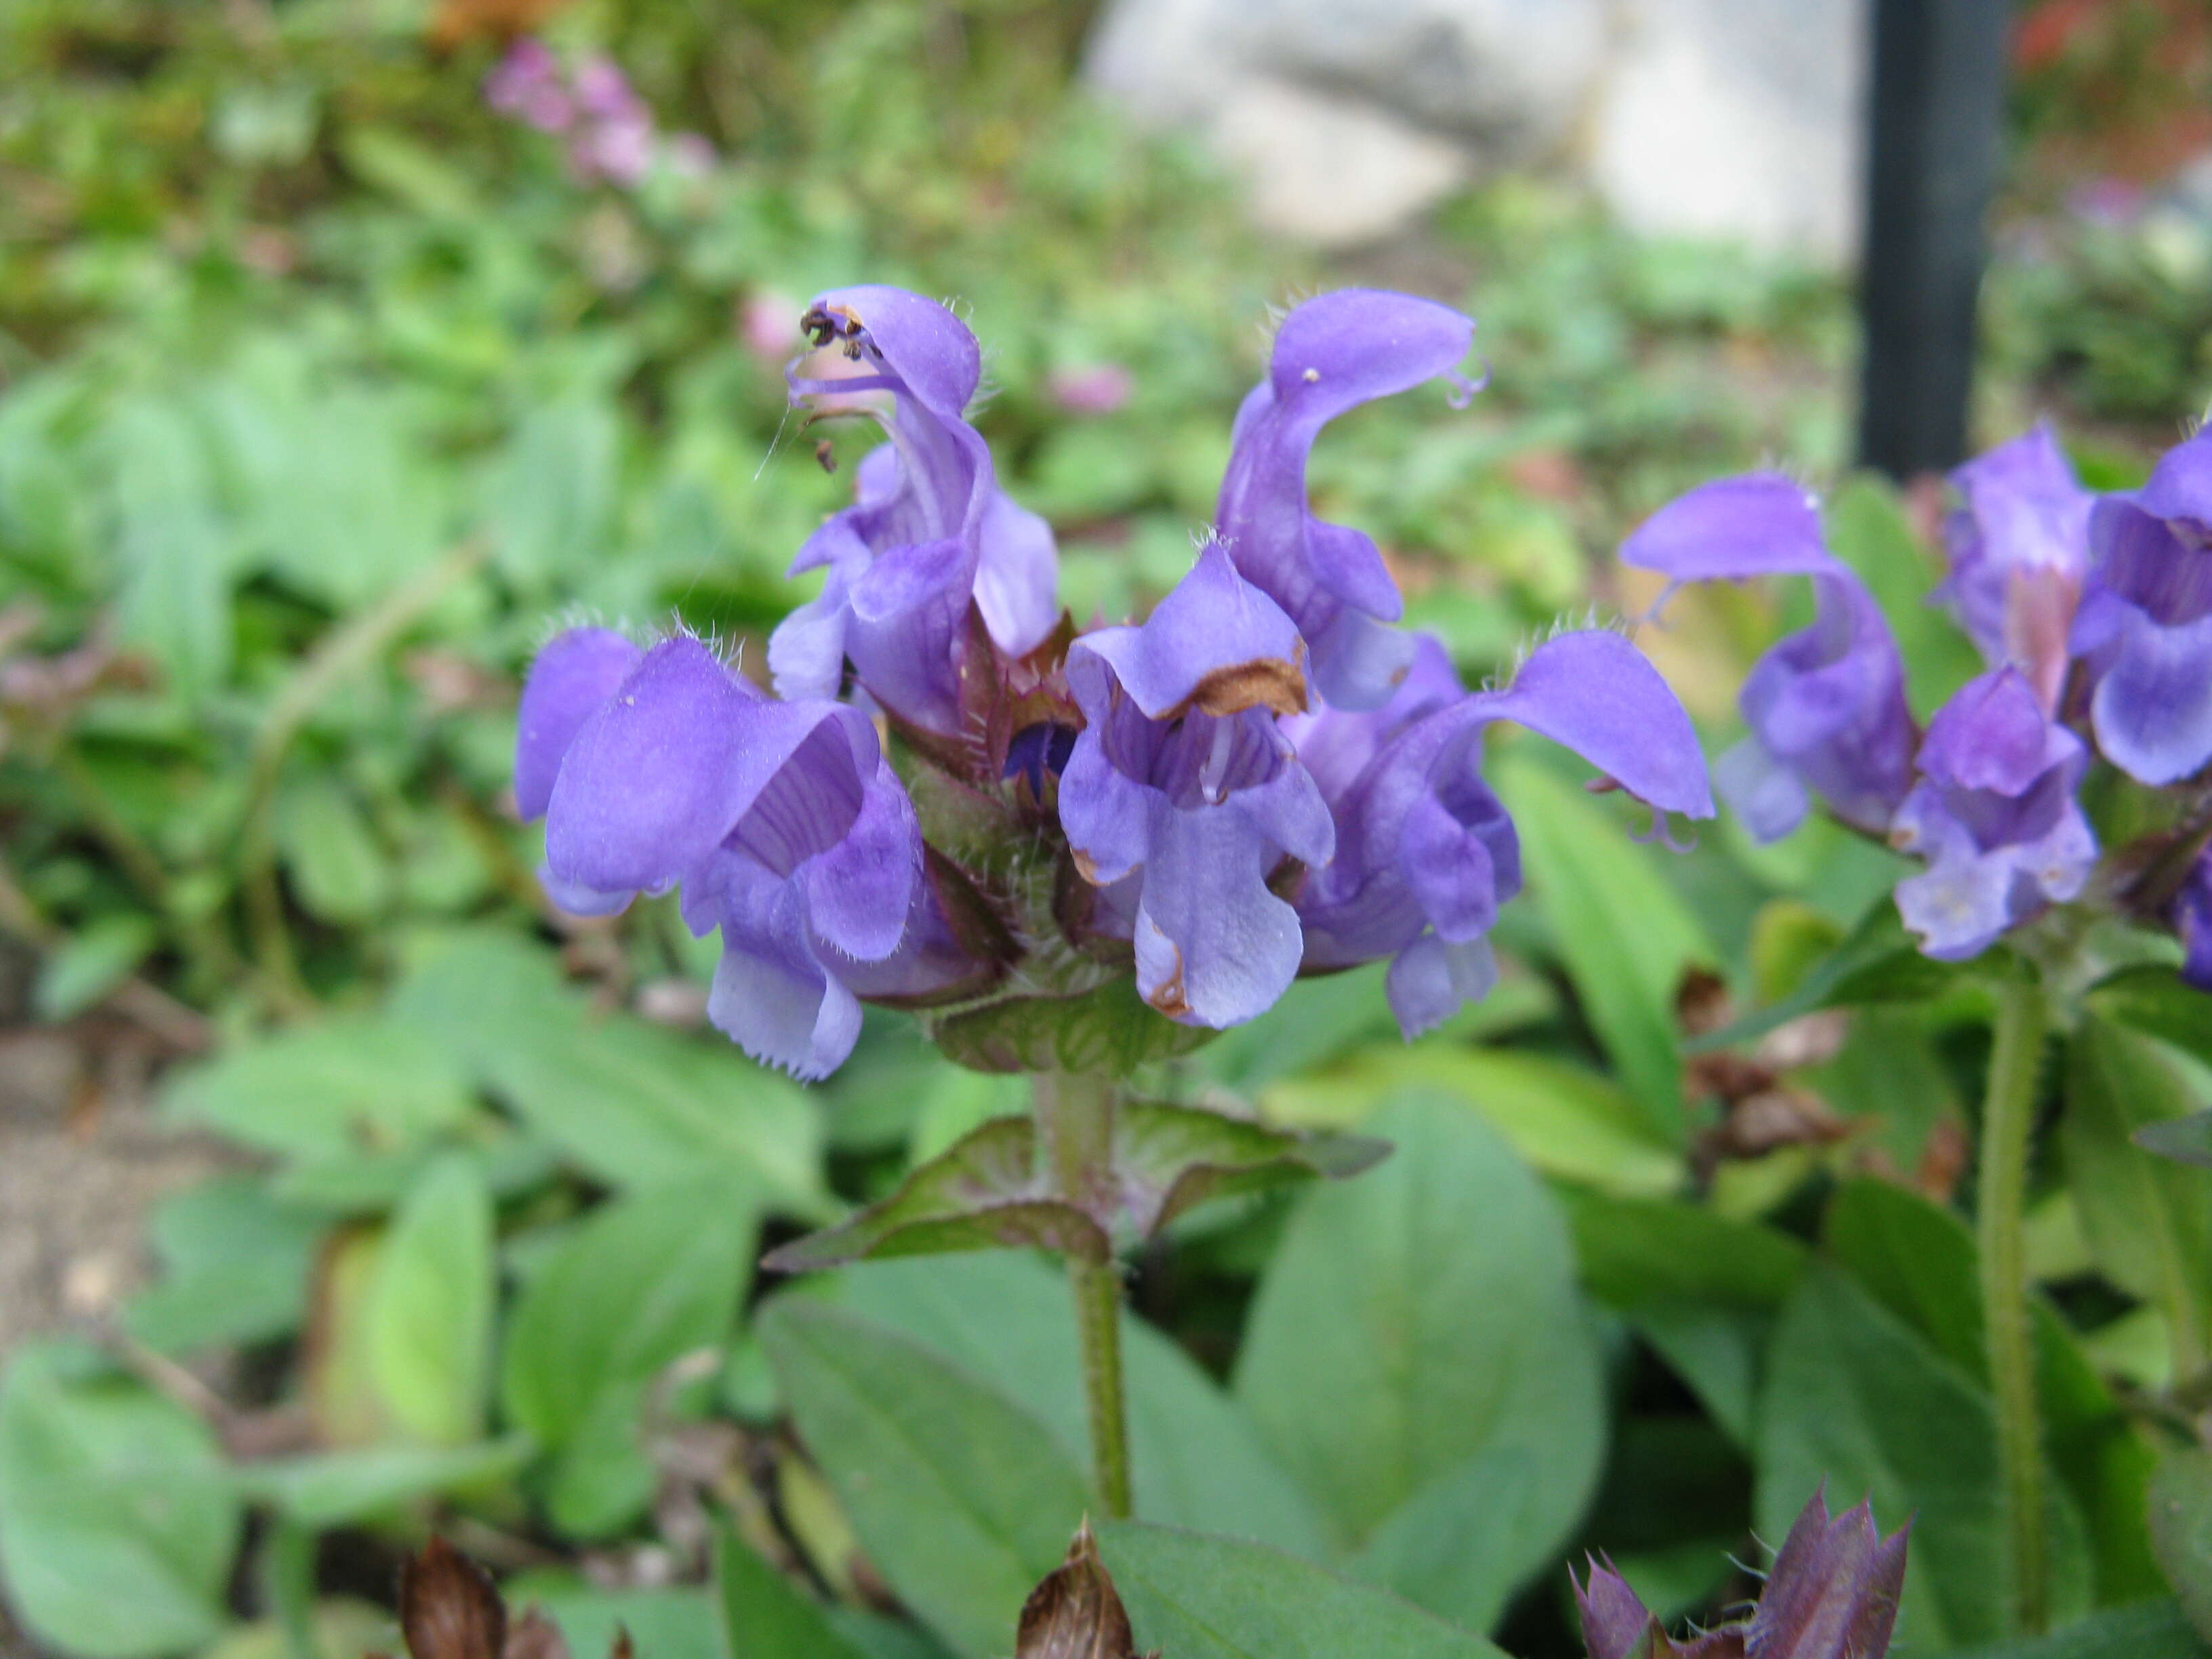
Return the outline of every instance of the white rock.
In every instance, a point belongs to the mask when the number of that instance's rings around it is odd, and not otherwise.
[[[1468,181],[1474,163],[1464,147],[1369,106],[1266,76],[1241,80],[1212,119],[1212,137],[1215,150],[1248,181],[1249,207],[1256,223],[1276,234],[1325,246],[1358,246],[1388,235]]]
[[[1861,217],[1869,27],[1866,0],[1627,0],[1620,52],[1598,107],[1589,163],[1592,180],[1615,212],[1631,227],[1649,234],[1722,237],[1839,266],[1855,257]]]

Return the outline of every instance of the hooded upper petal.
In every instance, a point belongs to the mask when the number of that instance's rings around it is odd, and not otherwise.
[[[1916,730],[1905,697],[1903,664],[1880,608],[1858,577],[1826,550],[1814,501],[1793,480],[1770,472],[1722,480],[1699,487],[1654,514],[1622,547],[1623,562],[1667,574],[1671,583],[1796,573],[1814,579],[1815,622],[1770,649],[1748,675],[1739,702],[1759,753],[1730,769],[1752,791],[1739,804],[1763,840],[1795,828],[1794,798],[1771,775],[1778,768],[1826,799],[1839,818],[1881,834],[1910,786]]]
[[[519,711],[514,782],[518,811],[527,821],[544,815],[562,761],[580,730],[634,671],[644,654],[641,648],[623,635],[604,629],[581,628],[566,631],[544,646],[533,661],[525,682]]]
[[[1472,346],[1473,320],[1436,302],[1377,290],[1352,289],[1322,296],[1292,310],[1277,333],[1268,374],[1240,408],[1217,513],[1217,527],[1241,574],[1282,606],[1311,647],[1313,672],[1326,699],[1341,708],[1370,708],[1384,702],[1409,662],[1413,641],[1377,626],[1398,619],[1403,603],[1373,541],[1360,531],[1319,520],[1310,512],[1305,470],[1313,442],[1327,422],[1359,404],[1445,376],[1469,386],[1456,370]]]
[[[1956,469],[1950,477],[1961,501],[1944,527],[1949,577],[1938,590],[1992,668],[2011,663],[2025,672],[2049,707],[2055,707],[2068,660],[2067,635],[2089,562],[2088,530],[2094,495],[2081,487],[2050,428],[2042,425]]]
[[[883,421],[890,442],[856,468],[856,500],[818,529],[795,559],[792,571],[828,567],[823,595],[782,623],[771,642],[769,664],[785,696],[834,695],[847,659],[876,702],[909,723],[945,736],[961,732],[960,683],[972,603],[1000,648],[1018,654],[1035,647],[1052,626],[1057,560],[1048,526],[1008,501],[999,489],[987,445],[963,415],[980,380],[981,352],[973,335],[945,306],[895,288],[865,286],[828,291],[816,298],[803,322],[833,372],[811,372],[822,360],[803,358],[787,373],[793,399],[828,413],[870,414]]]

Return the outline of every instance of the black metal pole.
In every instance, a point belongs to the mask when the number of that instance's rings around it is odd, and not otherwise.
[[[1865,239],[1860,295],[1863,338],[1858,447],[1860,462],[1898,478],[1954,465],[1966,455],[1968,407],[1975,351],[1977,301],[1985,256],[1984,222],[2000,160],[2009,0],[1875,0]]]

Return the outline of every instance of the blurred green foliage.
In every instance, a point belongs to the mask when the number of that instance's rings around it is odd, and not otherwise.
[[[1641,611],[1609,560],[1622,529],[1689,483],[1772,458],[1840,473],[1852,328],[1843,283],[1709,246],[1633,243],[1558,188],[1509,179],[1449,207],[1425,235],[1327,267],[1241,228],[1229,189],[1190,155],[1134,137],[1067,87],[1085,13],[1026,0],[568,6],[546,24],[560,50],[611,52],[672,131],[702,134],[718,159],[623,190],[578,182],[555,142],[482,106],[499,6],[329,0],[7,0],[0,25],[0,932],[40,962],[34,1012],[58,1021],[108,1008],[216,1048],[171,1075],[163,1109],[254,1160],[165,1205],[152,1230],[162,1270],[104,1346],[43,1346],[0,1384],[0,1574],[29,1626],[63,1652],[304,1653],[319,1629],[356,1644],[396,1550],[438,1516],[507,1567],[590,1653],[620,1620],[649,1659],[784,1657],[776,1636],[884,1659],[1001,1651],[1022,1588],[1054,1564],[1085,1499],[1068,1307],[1036,1263],[984,1257],[865,1266],[790,1290],[755,1282],[759,1249],[887,1190],[913,1162],[1022,1101],[1018,1085],[951,1070],[888,1018],[830,1085],[799,1090],[696,1030],[706,957],[662,902],[583,926],[549,915],[505,799],[516,673],[560,618],[688,623],[750,653],[803,590],[781,571],[858,459],[787,420],[780,368],[812,290],[868,279],[955,296],[988,349],[987,432],[1012,494],[1053,520],[1077,617],[1132,612],[1180,575],[1214,501],[1235,404],[1261,366],[1268,309],[1324,281],[1417,287],[1472,310],[1493,379],[1464,414],[1428,392],[1343,421],[1314,458],[1316,497],[1383,544],[1419,623],[1482,675],[1565,612]],[[1374,1612],[1381,1584],[1464,1629],[1388,1604],[1404,1653],[1571,1652],[1559,1562],[1603,1547],[1657,1608],[1711,1612],[1745,1591],[1726,1554],[1784,1522],[1820,1472],[1893,1524],[1920,1504],[1910,1627],[1917,1652],[1990,1639],[1988,1383],[1930,1302],[1972,1273],[1951,1211],[1985,1010],[1972,981],[1913,955],[1885,900],[1896,860],[1826,824],[1764,849],[1724,823],[1686,859],[1628,841],[1629,818],[1555,754],[1509,738],[1496,776],[1522,827],[1532,901],[1507,913],[1498,990],[1417,1049],[1400,1044],[1374,971],[1299,984],[1270,1016],[1146,1079],[1162,1098],[1244,1102],[1311,1127],[1382,1121],[1412,1152],[1359,1184],[1195,1214],[1139,1265],[1130,1362],[1142,1518],[1267,1540],[1342,1577],[1225,1543],[1182,1557],[1143,1526],[1104,1539],[1141,1623],[1190,1659],[1212,1604],[1304,1639]],[[2088,1128],[2038,1189],[2056,1289],[2041,1363],[2064,1417],[2055,1541],[2069,1609],[2157,1591],[2137,1528],[2150,1434],[2086,1353],[2130,1352],[2130,1388],[2171,1386],[2169,1328],[2195,1305],[2148,1270],[2122,1131]],[[2056,255],[1996,272],[1990,406],[2063,396],[2094,418],[2110,483],[2206,387],[2202,289],[2136,232],[2062,233]],[[1744,1041],[1832,1005],[1857,1006],[1863,1042],[1776,1063],[1775,1082],[1820,1112],[1752,1156],[1677,997],[1715,974]],[[1933,557],[1894,492],[1861,482],[1835,493],[1830,531],[1892,615],[1920,694],[1957,682],[1959,641],[1924,617]],[[1802,596],[1692,593],[1645,642],[1722,742],[1736,681]],[[2177,1114],[2197,1078],[2152,1019],[2115,1049]],[[799,1568],[799,1604],[703,1589],[708,1555]],[[218,1405],[178,1403],[175,1364],[241,1353]],[[1127,402],[1086,413],[1066,388],[1102,369],[1127,374]],[[2170,1182],[2144,1218],[2195,1225],[2197,1199]],[[1846,1207],[1868,1170],[1918,1185]]]

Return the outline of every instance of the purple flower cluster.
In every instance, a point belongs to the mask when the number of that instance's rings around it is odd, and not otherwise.
[[[1577,750],[1656,813],[1712,814],[1695,732],[1661,678],[1625,638],[1605,630],[1561,634],[1534,651],[1504,689],[1468,693],[1437,641],[1395,629],[1401,600],[1372,540],[1311,514],[1304,466],[1322,426],[1356,405],[1440,378],[1462,389],[1473,323],[1443,306],[1394,294],[1351,290],[1306,303],[1283,322],[1268,373],[1239,411],[1214,528],[1185,579],[1139,623],[1077,631],[1058,608],[1052,532],[1000,489],[988,446],[966,416],[981,374],[976,339],[945,307],[892,288],[858,287],[818,295],[800,321],[811,348],[787,371],[792,403],[809,417],[873,420],[887,439],[856,467],[855,500],[808,538],[792,569],[824,571],[822,591],[776,629],[768,650],[772,698],[688,636],[641,648],[605,629],[572,629],[543,651],[525,689],[515,775],[521,811],[547,817],[545,886],[562,908],[590,914],[678,885],[687,923],[723,933],[710,1014],[750,1053],[809,1078],[833,1070],[853,1045],[861,1000],[957,1011],[988,998],[1078,996],[1124,974],[1163,1017],[1218,1029],[1262,1013],[1296,977],[1387,958],[1390,1000],[1409,1036],[1485,993],[1494,974],[1486,936],[1522,879],[1513,823],[1481,775],[1483,732],[1507,720]]]
[[[649,110],[617,64],[604,57],[590,57],[569,70],[542,41],[528,37],[517,41],[486,77],[483,91],[489,107],[547,134],[567,138],[570,166],[579,179],[629,188],[641,183],[660,155],[679,167],[696,171],[713,160],[712,148],[696,134],[679,134],[663,143]]]
[[[1815,502],[1788,477],[1760,473],[1705,484],[1654,514],[1622,547],[1624,561],[1681,582],[1784,574],[1811,576],[1817,605],[1813,626],[1778,643],[1754,667],[1740,696],[1749,736],[1715,765],[1716,785],[1761,840],[1788,833],[1818,797],[1838,820],[1923,859],[1926,867],[1898,885],[1899,910],[1930,957],[1970,957],[2048,908],[2081,896],[2100,860],[2098,841],[2079,802],[2080,786],[2097,757],[2148,787],[2180,786],[2212,765],[2212,436],[2191,439],[2167,453],[2142,490],[2100,497],[2081,486],[2049,430],[2040,428],[1960,467],[1952,477],[1959,503],[1944,526],[1949,575],[1937,592],[1989,665],[1919,728],[1906,706],[1903,665],[1887,625],[1862,580],[1825,548]],[[2200,863],[2169,916],[2188,947],[2192,980],[2212,985],[2212,877]]]

